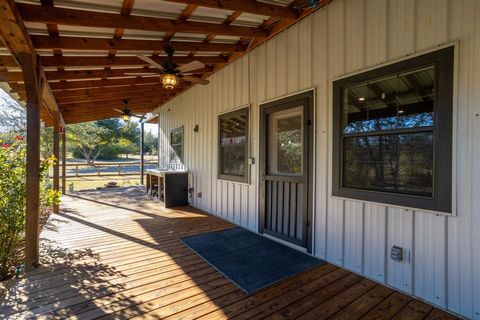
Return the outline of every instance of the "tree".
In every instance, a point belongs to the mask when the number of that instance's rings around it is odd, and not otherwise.
[[[158,150],[158,137],[155,136],[150,132],[149,131],[145,133],[144,140],[144,147],[145,153],[152,154],[156,154]]]
[[[69,142],[69,146],[75,151],[79,151],[88,164],[93,164],[100,154],[103,148],[111,142],[111,136],[109,133],[107,128],[99,125],[95,122],[88,122],[71,125],[69,125],[67,129],[67,138]]]
[[[26,131],[26,111],[24,107],[19,104],[14,100],[7,95],[3,90],[0,90],[0,132],[5,133],[11,133],[15,135],[24,135]]]

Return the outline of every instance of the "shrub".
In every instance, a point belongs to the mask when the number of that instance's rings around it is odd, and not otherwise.
[[[21,258],[19,254],[20,250],[20,246],[23,242],[25,234],[26,204],[26,146],[22,137],[17,137],[16,141],[11,144],[2,144],[0,140],[0,279],[7,277],[11,274]],[[53,156],[41,162],[41,190],[40,194],[41,204],[41,211],[44,215],[55,204],[59,204],[60,200],[60,194],[51,189],[50,183],[47,178],[49,169],[56,161]]]

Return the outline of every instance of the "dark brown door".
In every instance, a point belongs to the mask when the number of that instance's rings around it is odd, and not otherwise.
[[[312,154],[312,123],[313,91],[307,92],[269,103],[262,106],[261,129],[261,152],[260,167],[261,171],[260,200],[260,232],[284,240],[311,251],[311,216]]]

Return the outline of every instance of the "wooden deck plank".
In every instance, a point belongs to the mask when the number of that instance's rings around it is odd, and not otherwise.
[[[301,315],[301,319],[308,320],[317,320],[326,319],[347,306],[352,302],[360,297],[373,288],[378,285],[372,281],[367,279],[363,279],[363,280],[346,290],[325,302],[317,305],[310,309],[308,311]]]
[[[394,318],[396,320],[418,320],[425,319],[428,315],[433,309],[433,306],[427,304],[417,300],[412,300],[409,304],[400,311]]]
[[[41,319],[95,319],[99,318],[112,319],[209,319],[346,319],[451,319],[455,317],[426,304],[330,264],[326,264],[284,280],[270,287],[251,294],[244,293],[181,242],[181,237],[230,228],[232,224],[208,215],[190,207],[163,209],[156,203],[145,198],[141,189],[131,188],[106,192],[87,192],[74,196],[67,196],[60,215],[54,216],[42,234],[43,266],[17,281],[0,307],[0,318],[19,319],[34,317]]]

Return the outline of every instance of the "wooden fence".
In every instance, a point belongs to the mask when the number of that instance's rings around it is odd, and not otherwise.
[[[140,174],[140,162],[111,162],[107,163],[96,163],[92,165],[84,163],[66,163],[66,177],[95,176],[102,176],[125,175],[135,175]],[[144,162],[144,166],[155,165],[155,166],[159,163],[155,161]],[[138,170],[132,170],[132,169],[138,167]]]

